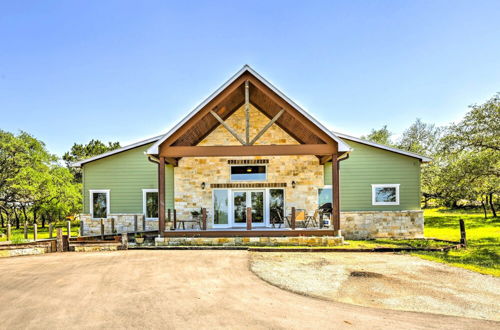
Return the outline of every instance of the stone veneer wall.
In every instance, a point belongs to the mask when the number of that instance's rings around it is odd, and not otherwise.
[[[135,231],[135,225],[134,214],[110,214],[108,219],[104,219],[104,228],[105,234],[112,234],[111,218],[115,218],[115,230],[117,234],[122,233]],[[93,235],[100,235],[101,233],[100,225],[101,221],[100,219],[92,219],[90,214],[81,214],[80,218],[83,224],[84,236]],[[143,222],[143,214],[136,214],[138,231],[151,231],[158,230],[158,220],[145,220],[145,229]]]
[[[423,237],[424,221],[423,211],[419,210],[413,210],[411,211],[368,211],[346,212],[341,212],[341,228],[343,236],[347,239],[389,238],[419,238]]]
[[[190,212],[205,207],[208,212],[207,226],[212,228],[213,220],[212,189],[210,184],[217,183],[230,183],[230,170],[229,159],[266,159],[270,161],[267,167],[267,178],[266,183],[286,183],[285,194],[285,201],[286,213],[290,213],[291,207],[302,208],[308,210],[314,210],[317,206],[317,188],[323,186],[323,166],[319,164],[318,158],[312,155],[308,156],[273,156],[251,157],[207,157],[197,158],[185,157],[180,160],[178,166],[174,168],[174,186],[175,206],[179,219],[186,219],[191,217]],[[254,144],[258,145],[283,144],[298,144],[298,142],[275,124]],[[241,145],[224,127],[220,126],[197,145],[205,146],[228,145]],[[257,110],[251,106],[250,115],[250,136],[251,140],[270,120]],[[226,120],[229,126],[244,137],[245,113],[242,107]],[[291,181],[296,181],[296,189],[291,187]],[[206,182],[206,188],[202,191],[201,186],[202,182]],[[249,181],[247,183],[257,183]]]

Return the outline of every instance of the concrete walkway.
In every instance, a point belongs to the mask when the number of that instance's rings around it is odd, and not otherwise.
[[[0,329],[40,328],[145,328],[190,329],[194,328],[267,329],[334,329],[348,328],[385,329],[392,328],[415,329],[498,329],[499,323],[464,318],[377,309],[320,300],[299,295],[279,289],[261,280],[249,271],[247,251],[118,251],[95,253],[70,253],[12,258],[0,260]]]

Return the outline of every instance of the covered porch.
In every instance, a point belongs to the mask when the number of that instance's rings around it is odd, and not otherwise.
[[[158,163],[158,220],[160,237],[258,237],[337,236],[340,229],[339,161],[347,158],[348,146],[251,69],[246,66],[148,150],[149,159]],[[323,181],[323,165],[331,161],[330,210],[312,208],[310,200],[317,198],[318,182]],[[167,164],[174,167],[174,208],[166,208],[165,168]],[[263,174],[251,176],[244,178],[245,174]],[[197,210],[199,214],[191,216],[192,212]],[[224,174],[214,177],[215,172]],[[284,166],[292,169],[283,171]]]

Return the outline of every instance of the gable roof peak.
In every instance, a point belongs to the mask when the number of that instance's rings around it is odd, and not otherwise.
[[[351,149],[347,143],[337,136],[318,121],[273,85],[247,64],[244,65],[244,66],[200,104],[185,117],[176,125],[165,134],[152,146],[147,150],[147,154],[156,155],[159,153],[159,146],[201,110],[218,95],[246,72],[248,72],[264,85],[280,97],[294,109],[304,116],[308,120],[318,127],[322,132],[338,143],[338,152],[349,152]]]

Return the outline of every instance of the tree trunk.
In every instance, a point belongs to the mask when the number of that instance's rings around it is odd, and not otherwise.
[[[495,217],[496,219],[497,215],[496,211],[495,209],[493,200],[494,195],[495,194],[491,193],[489,195],[489,199],[490,207],[494,218]]]
[[[42,228],[45,228],[46,219],[44,214],[43,216],[42,214],[41,220],[42,218]]]
[[[482,199],[481,202],[483,208],[484,214],[485,219],[487,219],[487,212],[486,205],[484,201],[484,199]]]
[[[4,228],[5,226],[3,214],[3,213],[0,209],[0,211],[1,227]]]
[[[16,229],[19,229],[20,227],[20,223],[19,216],[17,212],[15,206],[13,210],[14,212],[16,223]]]

